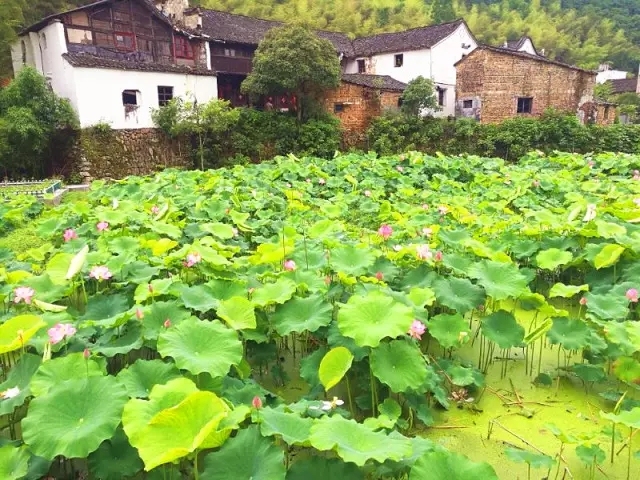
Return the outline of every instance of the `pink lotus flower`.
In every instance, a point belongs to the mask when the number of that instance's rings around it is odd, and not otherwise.
[[[253,408],[257,409],[258,410],[262,408],[263,404],[261,398],[258,396],[254,396],[252,403]]]
[[[144,317],[144,313],[141,309],[137,308],[135,313],[136,317],[138,320],[142,320]]]
[[[77,330],[70,324],[64,324],[58,323],[47,331],[49,338],[50,342],[54,345],[60,342],[65,338],[69,338],[75,334]]]
[[[66,229],[63,235],[64,242],[68,242],[74,239],[77,239],[78,237],[77,233],[72,229]]]
[[[418,259],[423,260],[428,260],[432,258],[433,254],[430,249],[428,245],[424,244],[423,245],[419,245],[416,247],[417,255]]]
[[[418,320],[414,320],[411,325],[409,331],[408,329],[408,334],[413,338],[418,339],[416,340],[421,340],[421,336],[425,333],[426,329],[426,327],[422,322]]]
[[[593,168],[594,165],[595,167],[595,162],[593,160],[589,160],[588,163],[589,168]]]
[[[376,279],[380,281],[383,281],[384,277],[383,273],[379,271],[375,274]]]
[[[294,261],[290,259],[284,262],[284,270],[289,271],[295,271],[297,267],[295,261]]]
[[[148,291],[151,293],[153,293],[154,289],[153,290],[153,286],[152,284],[148,284]]]
[[[26,304],[31,304],[32,298],[35,294],[35,292],[32,288],[28,287],[17,287],[14,291],[14,303],[19,304],[22,300]]]
[[[83,356],[85,360],[88,360],[90,358],[91,354],[89,349],[87,348],[85,348],[83,352]]]
[[[99,281],[102,280],[107,280],[112,278],[112,274],[109,270],[107,266],[94,266],[91,270],[89,276]]]
[[[384,239],[386,240],[392,235],[393,231],[392,227],[386,224],[382,224],[384,225],[381,225],[378,231],[378,235],[379,235]]]
[[[629,301],[633,303],[637,303],[639,299],[639,293],[637,289],[633,288],[629,289],[626,293],[626,297]]]
[[[199,253],[195,252],[188,255],[186,260],[183,264],[187,267],[190,268],[199,263],[202,261],[202,257]]]
[[[232,232],[234,237],[237,237],[239,234],[239,232],[237,228],[232,227]]]
[[[582,297],[579,301],[579,304],[584,306],[585,305],[587,304],[587,299],[586,297]]]
[[[427,210],[429,209],[429,205],[427,204],[423,204],[422,207],[423,210]]]
[[[633,175],[633,180],[640,180],[640,171],[638,170],[634,170]]]
[[[438,210],[441,215],[445,215],[448,211],[448,208],[445,206],[440,206],[439,205]]]
[[[442,261],[443,257],[443,253],[441,251],[437,251],[434,257],[434,259],[437,263],[438,262]]]
[[[160,211],[160,209],[157,205],[153,205],[151,208],[151,212],[153,215],[157,215]]]
[[[320,178],[318,181],[318,182],[320,185],[324,185],[326,184],[326,180],[324,178]]]
[[[428,238],[431,237],[431,236],[433,232],[431,228],[423,228],[422,233],[424,236]]]
[[[332,281],[332,280],[331,276],[327,275],[324,280],[326,285],[331,285]]]
[[[307,182],[305,183],[311,183],[311,179],[309,178],[308,177],[305,181]]]
[[[166,319],[163,324],[164,328],[168,328],[167,329],[171,327],[172,323],[171,323],[170,319]]]
[[[539,180],[534,180],[532,183],[533,187],[538,188],[536,187],[540,187],[540,185],[541,185]]]
[[[96,226],[99,232],[102,232],[108,229],[109,227],[109,223],[105,221],[100,221]]]
[[[371,197],[371,191],[367,190],[366,191],[365,189],[364,194],[366,197]]]
[[[401,166],[397,166],[396,169],[400,172],[402,173],[404,170],[405,169]]]

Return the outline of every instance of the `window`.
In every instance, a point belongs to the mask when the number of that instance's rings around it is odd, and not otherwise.
[[[403,54],[396,54],[395,57],[395,67],[402,67],[403,65]]]
[[[224,51],[224,55],[228,57],[235,57],[236,55],[236,51],[235,49],[225,48]]]
[[[115,46],[118,50],[129,51],[135,51],[135,38],[132,33],[114,32],[114,40]]]
[[[473,108],[473,100],[463,100],[463,108],[465,109],[469,109]]]
[[[610,108],[609,106],[605,106],[604,111],[604,120],[608,120],[609,118],[610,112]]]
[[[366,72],[366,68],[365,61],[364,59],[358,59],[357,61],[357,65],[358,73],[364,73]]]
[[[180,58],[193,59],[193,52],[190,44],[188,39],[184,37],[175,37],[175,57]]]
[[[397,107],[400,108],[402,107],[403,102],[403,98],[401,97],[399,97],[397,101]]]
[[[438,100],[438,105],[441,106],[445,106],[446,96],[446,89],[438,87],[437,86]]]
[[[173,86],[158,86],[158,102],[160,107],[165,107],[173,98]]]
[[[138,104],[138,97],[140,92],[136,90],[124,90],[122,93],[122,99],[123,105],[128,106],[137,106]]]
[[[340,103],[335,103],[334,106],[334,113],[339,113],[344,111],[344,104]]]
[[[519,97],[517,100],[517,113],[530,113],[532,112],[532,108],[533,98],[531,97]]]

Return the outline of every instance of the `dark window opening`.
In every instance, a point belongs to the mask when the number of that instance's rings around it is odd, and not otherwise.
[[[438,105],[441,106],[445,106],[446,94],[446,89],[438,87],[437,86],[438,98]]]
[[[365,61],[364,59],[361,59],[357,60],[358,73],[364,73],[366,72],[366,68]]]
[[[609,119],[610,112],[610,108],[609,106],[605,106],[604,111],[604,119],[607,120]]]
[[[531,97],[519,97],[517,100],[517,113],[530,113],[532,112],[532,108],[533,98]]]
[[[22,41],[21,43],[22,55],[22,61],[23,65],[26,65],[27,61],[27,50],[25,41]]]
[[[169,104],[169,103],[173,98],[173,86],[158,86],[158,102],[160,107],[163,107]]]
[[[138,94],[139,92],[135,90],[124,90],[122,93],[122,99],[123,105],[128,106],[126,105],[137,106],[138,104]]]
[[[334,106],[334,113],[339,113],[344,111],[344,104],[340,103],[335,103]]]
[[[403,102],[403,98],[401,97],[399,97],[397,103],[397,107],[400,108],[402,107]]]
[[[403,54],[396,54],[395,57],[395,67],[402,67],[403,65]]]
[[[474,108],[473,107],[473,100],[463,100],[463,108],[468,109]]]
[[[175,37],[175,57],[180,58],[193,59],[193,51],[189,42],[187,38],[183,37]]]

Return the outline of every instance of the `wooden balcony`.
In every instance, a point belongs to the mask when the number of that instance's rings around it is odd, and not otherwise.
[[[212,63],[212,67],[214,71],[222,73],[248,75],[252,68],[252,58],[242,57],[235,57],[216,55],[212,55],[211,59]]]

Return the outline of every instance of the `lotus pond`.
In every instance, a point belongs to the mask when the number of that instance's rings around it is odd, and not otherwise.
[[[531,154],[516,165],[478,157],[434,157],[412,152],[403,156],[339,155],[332,160],[281,158],[260,165],[205,172],[166,171],[150,178],[133,178],[107,185],[96,181],[86,197],[43,211],[35,227],[45,243],[20,254],[0,249],[0,416],[0,478],[272,480],[378,479],[443,480],[636,478],[639,467],[640,385],[640,181],[633,172],[640,167],[640,157],[623,155]],[[22,207],[14,204],[7,215],[18,216]]]

